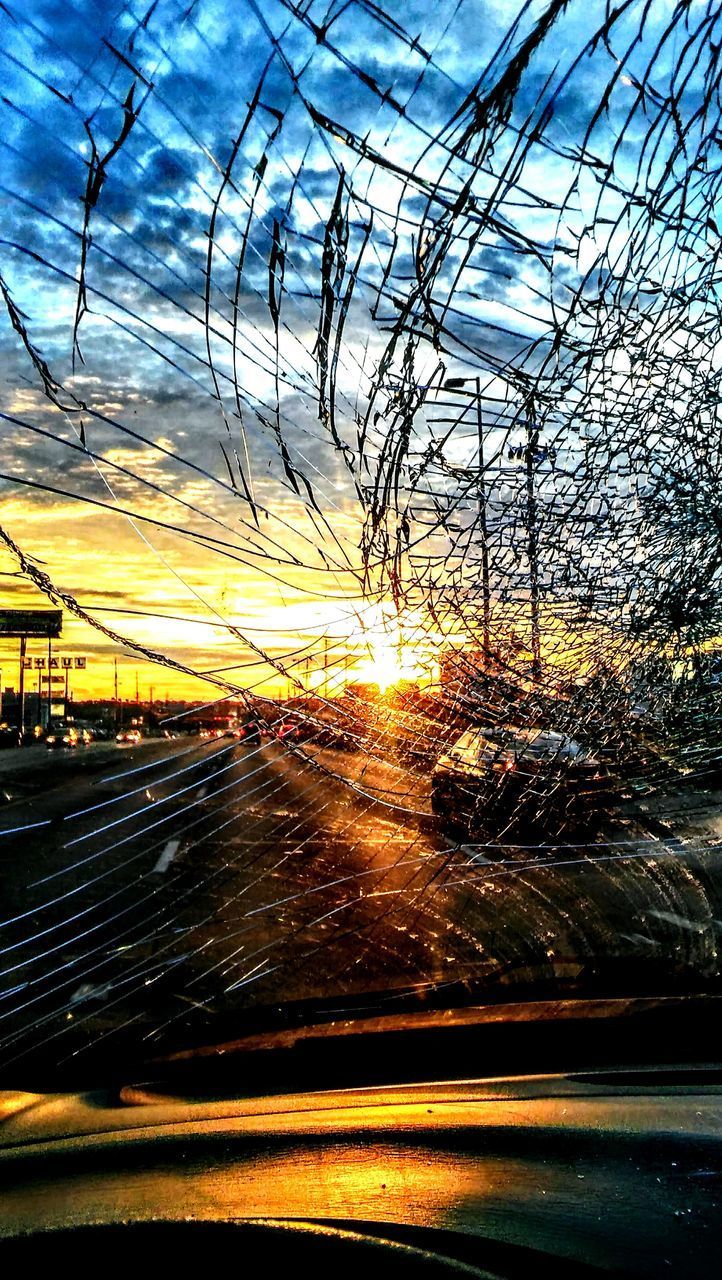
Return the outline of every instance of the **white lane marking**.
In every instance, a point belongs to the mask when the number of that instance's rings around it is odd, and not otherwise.
[[[493,860],[488,858],[479,852],[476,846],[468,844],[460,844],[459,849],[468,859],[480,865],[485,865],[494,866]]]
[[[105,1000],[112,989],[112,984],[108,983],[103,985],[95,986],[90,983],[83,983],[79,987],[70,997],[70,1004],[75,1005],[89,999]]]
[[[178,852],[181,843],[179,839],[173,839],[168,841],[159,858],[152,870],[152,874],[159,873],[164,873],[168,868]]]
[[[705,931],[710,922],[692,920],[677,913],[657,910],[655,909],[646,913],[665,923],[669,923],[696,933],[701,933]]]

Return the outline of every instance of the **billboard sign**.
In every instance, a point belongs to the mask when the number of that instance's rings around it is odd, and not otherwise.
[[[1,609],[0,614],[0,637],[20,638],[28,637],[56,638],[60,636],[62,627],[62,610],[35,610]]]
[[[49,669],[69,671],[73,668],[83,670],[87,668],[87,656],[70,657],[62,656],[52,656],[48,659],[44,656],[27,656],[21,660],[24,670],[44,670],[49,663]]]

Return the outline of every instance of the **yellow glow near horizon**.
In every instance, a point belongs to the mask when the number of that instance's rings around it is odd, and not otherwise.
[[[398,662],[395,654],[391,650],[355,667],[353,676],[363,683],[378,685],[381,692],[385,692],[404,678],[409,678]]]
[[[381,634],[367,636],[369,657],[354,666],[354,676],[361,680],[378,685],[381,692],[385,692],[403,680],[421,680],[427,673],[426,667],[422,662],[396,619],[390,621],[384,616]]]

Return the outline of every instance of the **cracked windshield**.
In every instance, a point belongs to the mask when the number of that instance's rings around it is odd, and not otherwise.
[[[276,1028],[356,1017],[538,1000],[716,991],[722,891],[722,450],[720,378],[722,6],[697,0],[379,0],[137,0],[4,0],[0,10],[2,79],[0,254],[2,397],[0,553],[0,1078],[53,1080]]]

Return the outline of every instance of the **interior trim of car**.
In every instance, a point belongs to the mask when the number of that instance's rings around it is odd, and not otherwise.
[[[675,1064],[672,1043],[666,1067],[635,1064],[631,1027],[635,1016],[598,1018],[619,1050],[623,1025],[630,1052],[613,1067],[534,1075],[440,1080],[252,1096],[245,1092],[247,1054],[227,1046],[194,1060],[194,1074],[173,1075],[174,1062],[153,1064],[155,1079],[76,1094],[12,1092],[0,1094],[0,1258],[25,1265],[97,1242],[130,1262],[158,1241],[168,1261],[181,1260],[236,1228],[246,1255],[284,1266],[291,1257],[318,1269],[375,1265],[381,1275],[422,1273],[520,1277],[533,1268],[556,1275],[709,1276],[709,1261],[722,1249],[722,1071],[716,1062]],[[224,1085],[235,1075],[236,1096],[211,1096],[216,1063],[225,1063]],[[469,1055],[453,1054],[447,1062],[449,1077],[469,1066]],[[253,1051],[273,1069],[274,1056],[289,1051],[270,1047]],[[387,1080],[395,1081],[395,1055],[386,1058]],[[334,1042],[329,1034],[319,1040],[332,1059]],[[543,1019],[524,1023],[539,1038]],[[203,1095],[203,1071],[215,1063]]]

